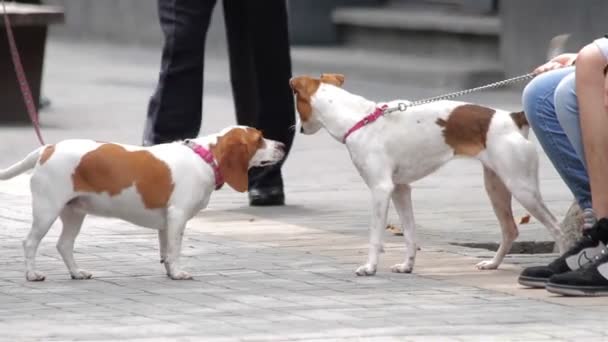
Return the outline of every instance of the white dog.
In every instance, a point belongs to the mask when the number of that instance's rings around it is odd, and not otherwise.
[[[26,265],[26,279],[32,281],[42,281],[46,277],[35,269],[35,255],[40,242],[59,216],[64,226],[57,247],[73,279],[87,279],[91,277],[90,273],[79,268],[74,260],[73,253],[74,244],[86,214],[120,218],[138,225],[158,230],[161,262],[165,265],[167,275],[173,279],[191,279],[190,275],[180,268],[179,261],[183,233],[187,222],[198,212],[207,206],[211,193],[222,186],[224,180],[237,191],[246,191],[248,184],[247,172],[250,167],[274,164],[284,157],[284,147],[281,143],[265,139],[260,131],[247,127],[231,127],[217,134],[189,140],[147,147],[131,146],[112,143],[102,143],[90,140],[65,140],[53,145],[44,146],[32,152],[23,160],[0,172],[0,179],[7,180],[34,167],[31,182],[33,220],[32,229],[23,243]]]
[[[404,111],[384,115],[383,108],[395,106],[405,101],[397,100],[386,103],[377,103],[351,93],[341,88],[345,76],[337,74],[324,74],[319,78],[301,76],[292,78],[289,83],[296,96],[300,130],[303,134],[313,134],[323,127],[335,138],[346,145],[354,164],[371,191],[373,204],[368,262],[356,270],[356,275],[373,275],[376,271],[379,255],[383,250],[382,235],[385,227],[389,201],[392,199],[403,226],[406,251],[404,262],[393,266],[392,272],[411,272],[415,263],[416,248],[410,184],[430,174],[456,156],[476,157],[483,164],[486,189],[502,230],[502,242],[493,259],[476,264],[479,269],[494,269],[498,267],[518,235],[518,231],[512,215],[511,194],[537,219],[547,227],[562,253],[567,247],[557,221],[544,204],[539,191],[538,170],[538,158],[534,145],[527,140],[528,124],[523,112],[512,113],[468,103],[452,101],[440,101],[408,108]]]

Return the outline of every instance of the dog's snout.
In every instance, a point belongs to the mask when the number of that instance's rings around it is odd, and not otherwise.
[[[300,133],[304,133],[304,131],[303,127],[300,127]]]

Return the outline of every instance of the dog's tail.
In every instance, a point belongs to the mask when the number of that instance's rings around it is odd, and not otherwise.
[[[525,113],[522,111],[518,112],[514,112],[510,114],[513,120],[518,127],[519,128],[521,129],[525,127],[525,126],[529,126]]]
[[[33,168],[36,164],[45,146],[42,146],[35,150],[29,154],[22,160],[5,169],[0,170],[0,180],[7,180],[12,178],[20,174]]]
[[[529,123],[523,110],[519,112],[516,112],[510,113],[512,119],[522,133],[526,138],[528,137],[529,127]]]

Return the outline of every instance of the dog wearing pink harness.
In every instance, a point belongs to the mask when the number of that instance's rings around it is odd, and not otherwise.
[[[387,212],[391,199],[396,209],[403,227],[406,251],[404,261],[391,267],[393,272],[408,273],[413,270],[416,255],[415,226],[411,197],[411,184],[435,171],[455,157],[471,157],[482,162],[485,186],[502,231],[502,240],[494,258],[477,263],[478,269],[497,269],[519,234],[511,208],[511,197],[515,197],[529,213],[544,225],[555,240],[560,252],[566,251],[571,242],[566,242],[556,219],[545,205],[539,190],[538,157],[535,147],[527,138],[529,127],[523,112],[513,113],[469,103],[454,101],[441,101],[410,107],[406,111],[386,114],[384,109],[408,101],[398,100],[382,103],[377,103],[351,93],[342,88],[345,76],[338,74],[324,74],[319,77],[297,76],[289,81],[296,98],[300,130],[304,134],[314,134],[323,127],[337,140],[344,143],[356,168],[371,191],[372,207],[368,260],[356,270],[356,275],[372,275],[376,272],[379,256],[383,249],[382,235],[387,223]]]

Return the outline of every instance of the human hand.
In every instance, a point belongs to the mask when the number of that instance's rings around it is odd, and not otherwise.
[[[577,56],[577,53],[566,53],[557,56],[548,61],[548,62],[537,67],[533,72],[536,75],[549,71],[566,67],[572,65]]]

